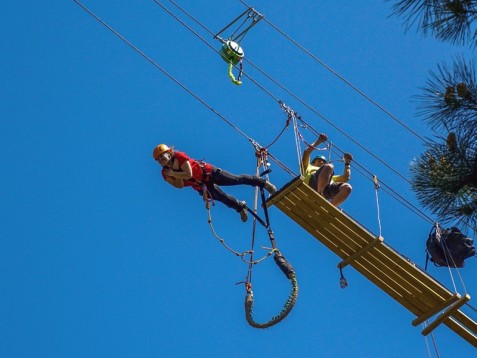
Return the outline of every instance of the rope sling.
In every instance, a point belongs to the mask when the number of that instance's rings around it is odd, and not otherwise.
[[[244,306],[246,319],[249,325],[253,327],[262,329],[270,327],[282,321],[292,310],[296,302],[298,295],[298,284],[295,272],[293,268],[276,246],[274,233],[271,227],[265,195],[264,188],[256,188],[254,206],[253,210],[246,206],[245,209],[254,217],[251,249],[243,252],[232,249],[217,233],[212,225],[211,204],[214,205],[213,199],[204,186],[203,191],[203,197],[208,213],[208,222],[214,236],[225,248],[243,261],[249,265],[246,281],[238,283],[244,283],[246,291]],[[290,282],[291,288],[290,293],[284,304],[282,309],[279,314],[274,316],[269,320],[263,323],[256,322],[253,316],[253,312],[254,298],[252,288],[252,272],[253,266],[263,261],[274,253],[274,261]],[[268,249],[267,254],[258,260],[253,259],[254,252],[255,236],[257,223],[266,228],[269,238],[272,247]],[[254,142],[256,148],[257,164],[257,175],[259,171],[261,163],[266,170],[260,174],[261,178],[271,172],[267,159],[267,152],[265,148],[261,148]],[[265,218],[265,220],[257,215],[258,203],[258,194],[259,190]],[[251,256],[248,260],[244,257],[247,255]]]
[[[252,269],[253,265],[249,263],[249,269],[245,285],[246,293],[244,305],[247,323],[252,327],[262,329],[270,327],[282,321],[292,310],[296,302],[298,295],[298,284],[295,272],[293,268],[277,248],[276,245],[273,230],[271,229],[264,189],[259,188],[262,205],[265,217],[265,226],[267,230],[274,254],[274,261],[290,282],[291,286],[291,291],[280,313],[264,323],[257,323],[253,317],[253,312],[254,298],[252,288]],[[256,154],[257,158],[257,175],[261,164],[266,170],[259,175],[262,177],[270,172],[266,148],[257,148]],[[253,238],[255,235],[255,230],[257,221],[263,225],[263,220],[258,220],[258,216],[254,215],[254,221]],[[253,214],[257,211],[258,203],[257,197],[258,191],[258,187],[256,190],[255,202]],[[252,240],[252,252],[251,257],[253,254],[253,250],[254,240]]]

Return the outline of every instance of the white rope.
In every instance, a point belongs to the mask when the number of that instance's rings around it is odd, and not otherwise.
[[[382,231],[380,215],[380,208],[379,204],[378,191],[380,187],[377,176],[375,175],[373,175],[373,180],[375,192],[377,209],[377,216],[379,231],[379,235],[381,238],[382,234]]]

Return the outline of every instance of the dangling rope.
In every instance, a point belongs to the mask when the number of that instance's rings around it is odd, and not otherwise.
[[[256,230],[257,224],[257,220],[255,216],[254,217],[252,228],[252,234],[251,247],[250,252],[251,252],[249,261],[253,261],[253,256],[255,241]],[[253,265],[249,264],[245,283],[247,288],[249,283],[251,283],[252,279]],[[258,189],[256,186],[255,190],[254,199],[254,208],[253,210],[255,214],[257,213],[258,205]],[[259,172],[259,168],[257,165],[256,172],[257,177]]]
[[[432,340],[434,350],[436,354],[436,357],[439,358],[440,356],[436,341],[433,333],[432,331],[430,335]],[[430,357],[432,357],[428,341],[428,337],[426,336],[424,336],[427,349],[429,358]],[[424,329],[429,325],[427,319],[426,321],[422,323],[421,327]]]
[[[445,239],[443,231],[446,231],[436,222],[430,231],[429,236],[435,236],[435,239],[441,248],[443,253],[446,264],[438,265],[439,266],[447,266],[450,278],[455,291],[457,294],[457,288],[455,280],[451,268],[456,268],[457,275],[463,288],[465,293],[467,294],[467,290],[463,279],[460,273],[460,270],[457,266],[452,255]],[[430,257],[430,253],[428,249],[426,249],[426,258],[425,271],[427,271],[427,265]]]
[[[264,147],[264,148],[268,150],[274,143],[276,143],[281,136],[289,126],[291,121],[291,116],[287,116],[287,121],[286,119],[285,125],[284,127],[273,141],[268,145]]]
[[[295,111],[286,105],[283,101],[279,101],[280,106],[282,109],[287,115],[287,122],[292,121],[293,125],[294,134],[296,150],[297,150],[297,156],[300,170],[300,174],[303,175],[302,160],[300,140],[301,134],[299,133],[297,119],[297,115]]]
[[[468,293],[467,292],[465,284],[463,279],[460,273],[460,270],[455,263],[448,246],[447,245],[446,240],[441,240],[445,257],[447,264],[447,266],[455,292],[457,292],[456,283],[455,283],[451,268],[452,267],[456,268],[457,276],[458,276],[465,293],[466,294]]]
[[[249,265],[247,280],[245,283],[246,293],[244,305],[245,309],[246,319],[251,327],[264,329],[272,326],[283,320],[290,312],[293,308],[296,302],[298,294],[298,284],[296,278],[295,271],[276,247],[274,234],[270,226],[270,223],[264,190],[263,188],[260,188],[261,199],[266,221],[266,225],[270,241],[275,254],[274,259],[275,262],[291,283],[291,291],[281,311],[278,315],[274,316],[268,321],[264,323],[259,323],[255,321],[252,314],[254,301],[252,287],[252,266]],[[265,171],[260,176],[267,175],[270,171],[267,156],[267,152],[262,148],[258,148],[257,153],[257,174],[261,164]],[[257,195],[256,197],[255,204],[255,210],[257,209],[258,205]],[[258,188],[255,192],[258,193]]]
[[[380,215],[380,208],[379,204],[378,191],[380,187],[377,176],[375,175],[373,175],[373,180],[375,192],[377,209],[377,216],[379,231],[379,236],[382,236],[382,231]]]
[[[239,74],[237,78],[237,80],[232,72],[233,70],[234,65],[232,61],[229,61],[228,74],[228,75],[232,82],[236,85],[241,85],[242,83],[241,79],[243,72],[243,62],[241,59],[239,62],[240,65]]]
[[[270,249],[263,257],[257,260],[253,260],[253,249],[248,251],[240,252],[233,249],[226,243],[224,239],[217,234],[212,223],[211,207],[210,203],[214,201],[213,200],[210,195],[203,190],[204,194],[203,197],[208,213],[208,223],[215,238],[230,252],[241,259],[244,262],[250,265],[254,265],[259,263],[263,261],[274,253],[275,251],[274,249]],[[257,220],[265,225],[262,220],[256,215],[254,216],[259,219]],[[250,255],[250,260],[246,260],[245,257],[246,255]],[[250,209],[246,208],[248,209],[250,213]]]

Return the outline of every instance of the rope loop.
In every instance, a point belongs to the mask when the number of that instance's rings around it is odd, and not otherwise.
[[[285,275],[290,280],[291,288],[290,293],[282,309],[278,315],[274,316],[268,321],[264,323],[259,323],[255,321],[252,315],[254,302],[253,293],[251,289],[251,284],[246,285],[246,293],[244,305],[246,314],[246,319],[250,326],[262,329],[270,327],[282,321],[292,310],[296,302],[298,295],[298,285],[295,273],[292,267],[278,250],[275,253],[274,259],[276,263]]]
[[[208,212],[208,223],[215,238],[230,252],[241,259],[245,264],[255,265],[263,261],[271,255],[274,251],[274,249],[270,249],[263,257],[257,260],[248,260],[244,258],[247,255],[253,256],[254,251],[253,249],[242,252],[237,251],[233,249],[226,243],[224,239],[217,234],[213,225],[212,220],[211,210],[209,200],[206,203],[206,208]],[[249,208],[246,209],[253,214],[256,215],[255,213],[251,212]],[[263,225],[266,224],[262,221]]]

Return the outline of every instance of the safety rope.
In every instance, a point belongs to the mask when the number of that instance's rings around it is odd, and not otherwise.
[[[301,136],[298,129],[297,114],[293,109],[286,105],[283,101],[279,101],[280,106],[283,111],[287,114],[287,122],[291,121],[293,123],[293,127],[295,143],[296,150],[297,154],[297,158],[300,170],[300,175],[304,175],[302,162],[302,158],[300,140],[300,136]]]
[[[246,315],[246,319],[251,327],[264,329],[272,326],[283,320],[292,310],[296,302],[298,295],[298,285],[295,273],[293,269],[282,254],[278,250],[275,254],[274,259],[276,263],[291,283],[291,291],[281,311],[278,315],[274,316],[268,321],[264,323],[259,323],[254,320],[253,315],[254,298],[251,284],[246,284],[246,291],[247,291],[244,304]]]
[[[263,261],[274,253],[276,251],[273,249],[268,249],[268,252],[264,256],[257,260],[253,260],[253,250],[249,250],[242,252],[240,252],[231,248],[222,237],[218,235],[214,227],[212,222],[211,207],[210,203],[214,200],[204,195],[204,200],[208,214],[208,223],[215,238],[230,252],[241,259],[244,262],[251,265],[255,265]],[[249,260],[245,259],[245,255],[250,255],[251,259]]]
[[[270,144],[264,147],[264,148],[268,150],[273,144],[275,144],[285,131],[289,126],[291,121],[291,116],[288,115],[286,120],[285,125],[280,132]]]
[[[257,217],[259,216],[254,216],[253,224],[252,227],[252,231],[251,248],[250,250],[251,252],[249,261],[253,261],[253,254],[254,250],[256,233],[257,223]],[[253,268],[253,264],[249,264],[248,267],[245,284],[248,285],[248,283],[252,281]],[[258,208],[258,187],[256,187],[255,189],[254,198],[254,202],[253,211],[256,215]],[[259,171],[259,166],[257,165],[256,171],[256,175],[258,175]]]
[[[458,293],[457,292],[457,286],[451,268],[455,268],[461,284],[465,294],[467,294],[467,290],[463,279],[460,273],[460,269],[457,266],[455,262],[448,246],[446,242],[442,237],[442,232],[443,230],[441,226],[436,222],[428,235],[431,235],[433,231],[437,241],[439,242],[442,249],[451,281],[454,288],[454,292]],[[425,271],[427,271],[427,267],[429,259],[429,252],[430,251],[426,250],[426,256]]]
[[[263,329],[270,327],[280,322],[290,313],[296,302],[298,295],[298,284],[296,278],[295,271],[276,247],[273,230],[271,229],[266,200],[263,187],[256,191],[254,211],[258,210],[258,191],[260,191],[261,199],[270,241],[273,249],[275,253],[274,258],[275,262],[291,283],[291,291],[280,313],[264,323],[259,323],[255,321],[252,314],[253,310],[254,300],[252,288],[252,266],[249,264],[247,279],[245,283],[246,293],[244,306],[245,308],[246,319],[250,326]],[[269,167],[268,158],[266,148],[256,148],[257,164],[257,176],[261,165],[264,170],[260,175],[262,177],[266,175],[271,171]]]
[[[439,358],[440,356],[436,341],[433,332],[430,333],[430,334],[433,345],[434,351],[436,353],[436,357]],[[426,347],[428,352],[428,356],[431,358],[432,356],[429,345],[427,336],[424,336]],[[421,326],[424,330],[429,324],[427,320],[421,324]]]
[[[382,235],[382,231],[380,214],[380,210],[379,201],[378,192],[380,188],[380,183],[379,185],[378,177],[375,175],[373,175],[373,180],[375,192],[376,200],[377,212],[377,216],[379,232],[379,236],[381,237]]]
[[[467,290],[463,279],[460,273],[460,270],[455,263],[452,255],[451,254],[448,246],[446,240],[440,240],[443,244],[443,250],[447,264],[447,266],[452,282],[453,283],[455,292],[457,292],[457,289],[453,274],[451,268],[451,267],[455,268],[460,281],[465,293],[466,294],[467,294]]]

